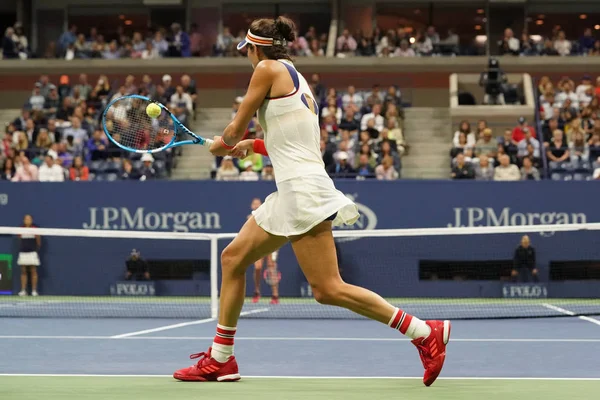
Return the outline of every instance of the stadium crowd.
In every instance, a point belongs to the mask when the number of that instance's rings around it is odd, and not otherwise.
[[[452,162],[452,170],[451,175],[453,179],[499,180],[538,180],[546,175],[545,163],[550,178],[556,180],[577,180],[600,179],[600,76],[594,83],[590,75],[584,75],[577,84],[572,79],[565,77],[555,84],[547,77],[542,77],[539,81],[537,90],[539,97],[538,101],[541,121],[540,129],[536,129],[535,124],[531,125],[524,117],[519,118],[514,129],[504,131],[501,136],[490,128],[485,120],[478,121],[474,130],[468,121],[462,121],[454,135],[451,152]]]
[[[362,91],[351,85],[342,93],[333,88],[327,88],[321,83],[319,74],[312,74],[309,83],[319,105],[319,116],[321,131],[321,152],[326,169],[332,178],[395,180],[400,177],[401,167],[401,156],[406,153],[409,147],[405,140],[402,129],[404,117],[400,91],[396,86],[391,86],[384,90],[375,84],[370,90]],[[268,158],[254,154],[239,162],[228,157],[216,158],[214,176],[217,180],[269,180],[274,179],[272,166]],[[263,138],[263,131],[255,118],[250,124],[246,133],[246,138]],[[232,113],[235,114],[243,98],[239,97],[234,100]]]
[[[71,82],[69,75],[62,75],[56,85],[44,75],[34,84],[31,95],[19,115],[7,125],[0,146],[0,180],[23,181],[72,181],[133,179],[139,180],[167,178],[176,166],[178,153],[172,149],[160,153],[139,155],[125,152],[108,140],[99,123],[101,113],[110,100],[125,94],[142,94],[168,105],[181,121],[193,115],[196,93],[195,84],[188,75],[182,76],[179,84],[175,86],[170,75],[163,75],[161,83],[155,84],[149,75],[144,75],[140,83],[130,74],[122,85],[111,84],[106,76],[100,76],[95,85],[89,84],[87,74],[81,74],[76,82]]]

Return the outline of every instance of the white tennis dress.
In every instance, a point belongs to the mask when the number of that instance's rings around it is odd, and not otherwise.
[[[257,224],[267,232],[275,235],[288,237],[305,233],[321,222],[337,213],[333,221],[334,226],[345,224],[353,225],[359,217],[357,206],[341,192],[336,189],[330,177],[326,173],[320,150],[320,130],[318,120],[318,108],[308,84],[304,78],[288,60],[279,60],[287,69],[294,83],[295,89],[288,95],[275,98],[266,98],[258,111],[258,119],[264,131],[264,140],[266,149],[273,166],[277,188],[277,192],[270,194],[259,208],[253,212]]]

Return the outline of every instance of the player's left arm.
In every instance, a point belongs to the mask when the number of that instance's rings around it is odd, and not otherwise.
[[[242,140],[248,125],[270,90],[275,76],[275,71],[273,62],[263,61],[257,65],[253,74],[246,94],[233,120],[225,129],[221,137],[215,137],[215,141],[211,146],[210,150],[214,155],[221,156],[226,155]]]

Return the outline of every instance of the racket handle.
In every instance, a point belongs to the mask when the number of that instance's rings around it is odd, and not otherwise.
[[[204,139],[205,142],[204,143],[205,146],[211,146],[214,142],[214,140],[210,139]]]

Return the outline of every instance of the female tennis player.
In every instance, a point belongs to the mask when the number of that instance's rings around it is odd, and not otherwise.
[[[253,21],[244,40],[239,43],[238,49],[247,48],[247,56],[254,69],[247,93],[233,120],[225,129],[222,136],[217,136],[210,150],[214,155],[244,157],[249,151],[269,156],[274,168],[277,188],[246,222],[236,237],[224,250],[221,256],[222,278],[218,324],[213,344],[206,353],[192,354],[191,358],[200,358],[196,365],[176,371],[173,377],[186,381],[235,381],[240,379],[237,362],[233,354],[236,328],[245,297],[246,271],[248,266],[290,242],[298,262],[312,289],[315,298],[319,303],[343,307],[361,315],[388,325],[411,338],[418,351],[425,370],[423,380],[425,385],[430,386],[440,374],[444,361],[451,328],[449,321],[423,321],[395,307],[373,292],[344,282],[339,273],[331,225],[353,224],[359,217],[356,205],[334,187],[324,168],[320,150],[320,134],[317,105],[307,82],[290,61],[287,44],[295,39],[293,23],[284,17],[274,19],[260,19]],[[260,123],[265,132],[264,140],[243,140],[245,130],[256,111]]]
[[[276,260],[277,260],[278,251],[274,251],[274,252],[258,260],[254,264],[254,272],[253,276],[254,280],[254,292],[252,302],[256,303],[260,300],[261,294],[260,288],[263,271],[264,270],[264,275],[265,280],[269,285],[271,287],[272,293],[270,304],[279,304],[279,292],[278,290],[279,286],[280,274],[277,268]],[[254,198],[251,203],[251,209],[253,213],[256,210],[261,206],[262,202],[260,198]],[[266,260],[267,269],[265,270],[263,269]],[[248,219],[252,218],[252,214],[249,214]]]

